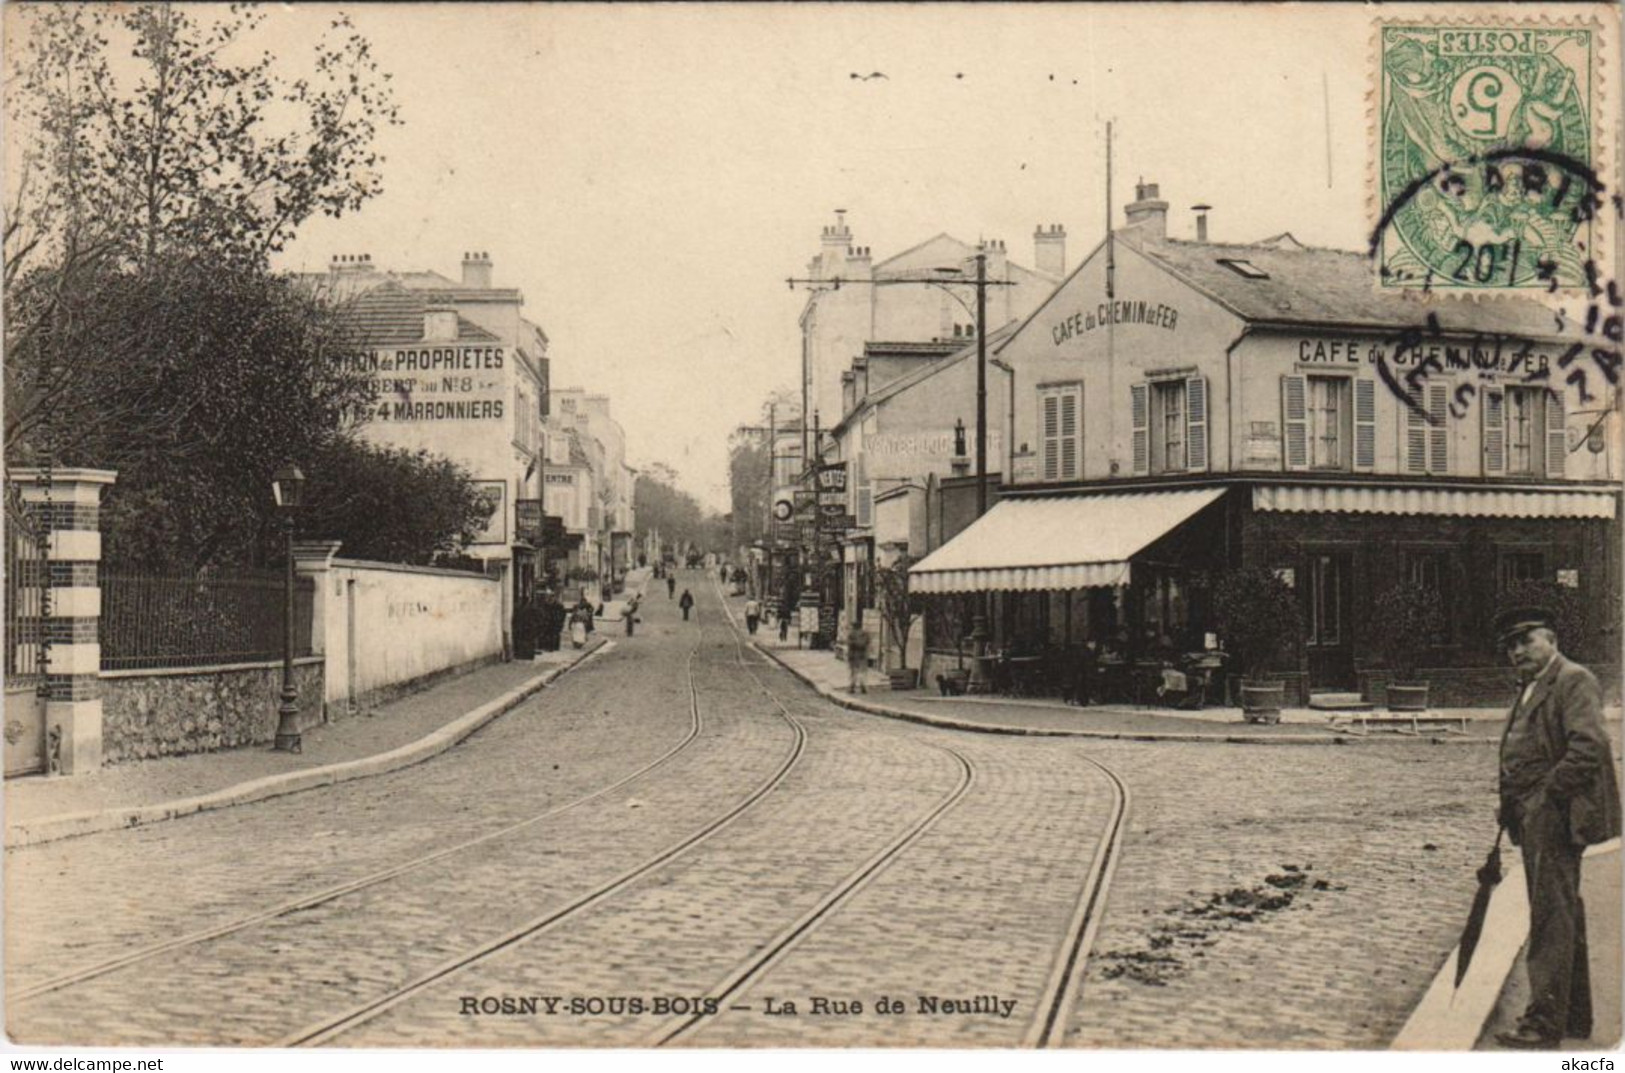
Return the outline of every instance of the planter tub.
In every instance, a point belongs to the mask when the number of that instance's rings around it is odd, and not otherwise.
[[[908,668],[902,668],[889,671],[890,688],[895,691],[904,690],[911,690],[917,687],[919,670]]]
[[[1285,695],[1285,683],[1255,684],[1244,683],[1241,688],[1243,712],[1246,722],[1274,724],[1279,722]]]
[[[1427,711],[1429,702],[1429,688],[1428,684],[1414,685],[1401,685],[1389,684],[1386,691],[1387,709],[1396,712],[1412,712]]]

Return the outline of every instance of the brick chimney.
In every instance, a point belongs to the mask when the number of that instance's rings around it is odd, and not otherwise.
[[[864,246],[847,247],[844,274],[844,278],[864,280],[873,278],[872,263],[872,255],[870,247]]]
[[[492,286],[492,263],[488,252],[465,253],[462,262],[462,283],[464,287],[488,289]]]
[[[1066,264],[1065,242],[1066,234],[1061,224],[1053,224],[1046,227],[1040,224],[1034,232],[1034,267],[1040,272],[1056,277],[1065,276]]]
[[[1125,207],[1125,215],[1128,227],[1140,227],[1142,234],[1155,240],[1164,240],[1167,236],[1167,218],[1168,202],[1159,199],[1159,188],[1157,184],[1141,182],[1136,183],[1136,200]]]
[[[836,222],[833,226],[827,225],[822,230],[819,263],[822,270],[814,274],[819,278],[831,278],[844,273],[848,247],[852,246],[852,233],[845,222],[846,209],[835,209]]]

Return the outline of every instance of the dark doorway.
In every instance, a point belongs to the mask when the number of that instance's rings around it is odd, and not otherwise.
[[[1353,573],[1352,556],[1347,552],[1312,552],[1306,559],[1305,582],[1303,586],[1309,681],[1311,690],[1350,691],[1356,688],[1351,631],[1351,610],[1353,591]]]

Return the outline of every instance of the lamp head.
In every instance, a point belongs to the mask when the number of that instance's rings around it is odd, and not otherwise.
[[[295,465],[288,463],[278,468],[273,475],[272,486],[274,501],[279,508],[290,511],[302,506],[302,495],[305,478],[301,470]]]

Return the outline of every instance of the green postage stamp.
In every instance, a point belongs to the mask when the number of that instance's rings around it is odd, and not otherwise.
[[[1597,244],[1615,194],[1601,181],[1605,148],[1599,148],[1599,27],[1514,20],[1441,23],[1380,21],[1377,36],[1375,229],[1371,239],[1379,288],[1436,292],[1554,291],[1586,286],[1602,257]]]

